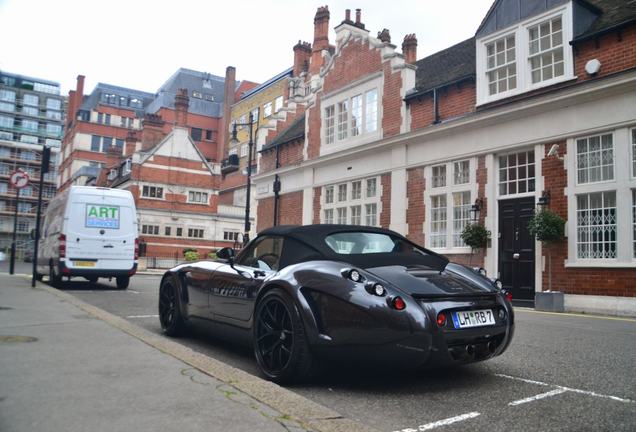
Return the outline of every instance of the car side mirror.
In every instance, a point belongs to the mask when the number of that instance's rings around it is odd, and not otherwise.
[[[234,260],[235,254],[235,253],[234,249],[229,247],[225,247],[216,252],[216,254],[217,258],[218,258],[226,260],[232,264]]]

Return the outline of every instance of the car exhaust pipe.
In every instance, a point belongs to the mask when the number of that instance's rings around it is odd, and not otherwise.
[[[475,350],[475,346],[473,345],[467,345],[465,349],[467,354],[472,357],[473,355],[474,357]]]
[[[491,354],[495,352],[496,348],[496,344],[492,341],[490,341],[487,345],[488,349]]]

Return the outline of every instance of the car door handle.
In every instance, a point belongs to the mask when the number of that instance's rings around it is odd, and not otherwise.
[[[105,245],[102,247],[107,248],[113,248],[115,247],[111,244],[107,244],[109,245]]]
[[[513,259],[518,260],[520,258],[520,254],[518,253],[514,253],[513,255]]]

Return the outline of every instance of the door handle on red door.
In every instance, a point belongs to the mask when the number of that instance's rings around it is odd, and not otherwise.
[[[520,258],[520,254],[518,253],[514,253],[513,255],[513,259],[517,259],[516,260]]]

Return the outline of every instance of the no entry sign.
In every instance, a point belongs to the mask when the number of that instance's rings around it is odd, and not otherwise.
[[[11,174],[10,178],[10,182],[15,188],[20,189],[28,185],[29,183],[29,175],[25,172],[19,169],[17,170]]]

